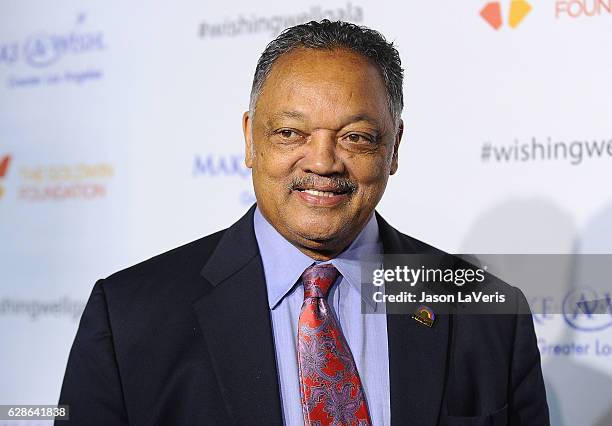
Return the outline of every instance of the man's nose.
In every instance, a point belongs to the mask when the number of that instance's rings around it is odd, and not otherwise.
[[[306,151],[301,164],[303,171],[322,175],[340,174],[344,172],[344,164],[338,156],[336,139],[334,135],[329,132],[312,132],[310,139],[306,145]]]

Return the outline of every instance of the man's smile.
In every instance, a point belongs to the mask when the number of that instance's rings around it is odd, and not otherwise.
[[[292,192],[297,195],[299,199],[308,205],[322,207],[334,207],[343,203],[348,200],[350,193],[348,192],[344,192],[324,191],[313,189],[305,189],[301,190],[297,189]]]

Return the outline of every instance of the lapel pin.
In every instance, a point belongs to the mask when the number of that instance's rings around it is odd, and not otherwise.
[[[433,311],[428,306],[420,305],[412,316],[414,320],[426,326],[431,328],[435,321],[435,315]]]

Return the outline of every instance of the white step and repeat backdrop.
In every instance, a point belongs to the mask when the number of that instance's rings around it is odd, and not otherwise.
[[[146,258],[225,227],[241,216],[254,200],[249,171],[244,168],[241,114],[246,108],[254,65],[265,45],[285,27],[313,19],[343,19],[376,28],[397,44],[406,70],[404,124],[399,173],[391,179],[379,211],[400,230],[451,252],[496,253],[612,253],[612,0],[515,0],[419,1],[361,0],[296,3],[277,0],[245,1],[118,2],[65,0],[50,2],[23,0],[0,3],[0,337],[1,341],[0,404],[53,404],[57,401],[66,360],[82,309],[95,280]],[[612,424],[612,317],[610,311],[575,321],[575,316],[558,313],[559,300],[531,301],[540,311],[535,317],[553,423],[563,425]]]

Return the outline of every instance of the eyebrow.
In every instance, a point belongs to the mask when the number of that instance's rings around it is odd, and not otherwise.
[[[273,122],[278,119],[286,118],[295,119],[305,121],[307,117],[302,113],[298,111],[280,111],[280,112],[273,114],[268,121],[269,124]],[[367,114],[363,113],[359,113],[349,116],[345,121],[347,124],[362,121],[364,121],[374,126],[379,127],[379,122]]]
[[[272,115],[269,120],[269,124],[275,120],[283,118],[287,118],[296,119],[304,121],[305,119],[305,115],[297,111],[282,111]]]
[[[364,121],[370,124],[377,126],[379,126],[379,124],[377,120],[367,114],[363,113],[361,114],[356,114],[348,117],[347,120],[348,123],[352,123],[362,121]]]

